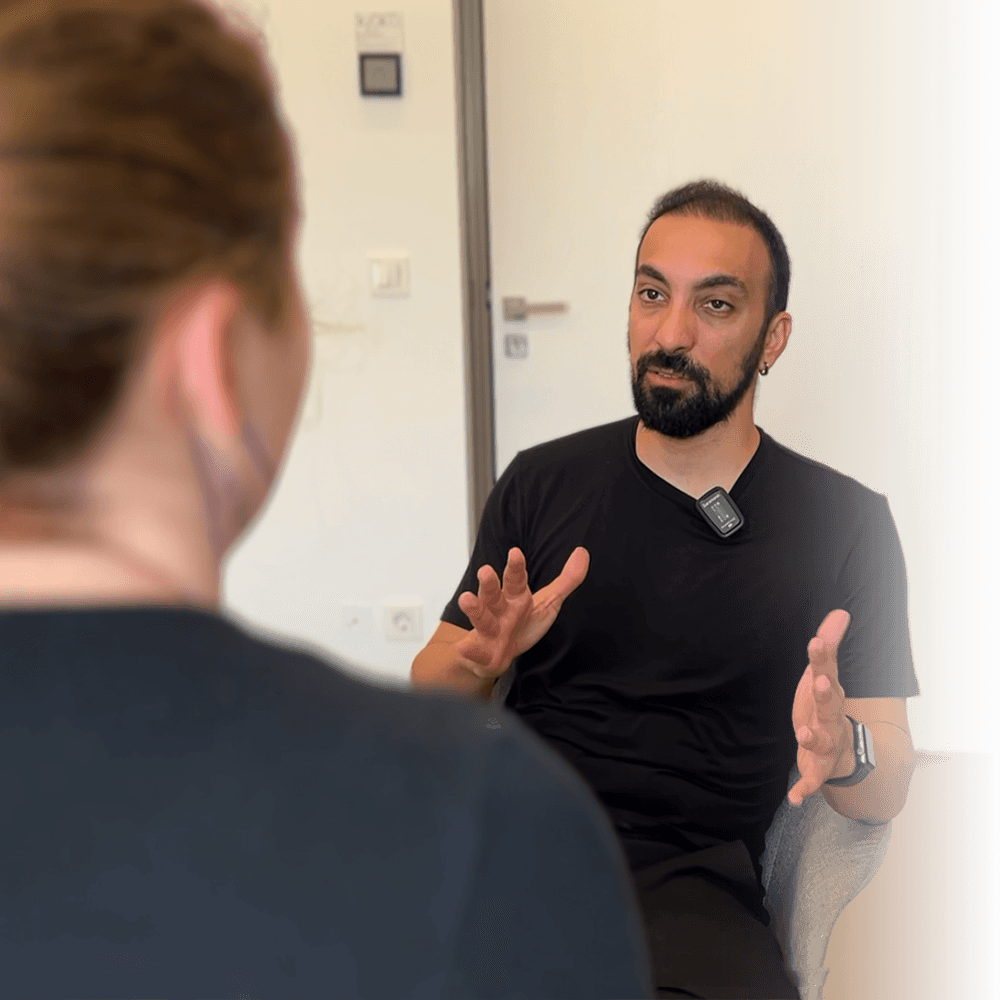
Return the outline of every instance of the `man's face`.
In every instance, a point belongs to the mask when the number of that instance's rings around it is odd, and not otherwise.
[[[692,438],[727,418],[747,396],[765,349],[768,326],[765,314],[771,263],[763,238],[751,227],[697,217],[668,214],[657,219],[649,228],[640,247],[629,316],[629,342],[634,403],[645,427],[673,438]]]

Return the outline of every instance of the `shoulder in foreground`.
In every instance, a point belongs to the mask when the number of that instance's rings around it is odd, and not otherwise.
[[[285,637],[272,637],[230,613],[230,626],[243,637],[233,650],[250,700],[261,699],[285,715],[300,720],[307,729],[351,730],[407,752],[482,751],[497,743],[525,742],[523,727],[497,705],[443,691],[413,690],[400,681],[363,671],[303,642],[292,643]]]
[[[884,496],[850,476],[840,472],[825,464],[797,452],[766,435],[771,445],[775,457],[781,465],[799,477],[810,482],[827,492],[850,497],[860,503],[884,501]],[[762,429],[761,434],[767,434]]]

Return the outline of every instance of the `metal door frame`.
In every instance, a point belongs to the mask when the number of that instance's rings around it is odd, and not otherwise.
[[[453,0],[457,120],[461,263],[462,273],[468,485],[469,544],[471,552],[487,497],[496,480],[493,350],[492,343],[490,245],[483,10],[482,0]]]

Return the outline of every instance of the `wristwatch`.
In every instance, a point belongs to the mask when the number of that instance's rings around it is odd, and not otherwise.
[[[829,779],[824,783],[830,786],[844,787],[856,785],[864,779],[875,767],[874,749],[871,734],[867,726],[858,722],[849,716],[845,716],[852,726],[854,736],[855,768],[851,774],[842,777]]]

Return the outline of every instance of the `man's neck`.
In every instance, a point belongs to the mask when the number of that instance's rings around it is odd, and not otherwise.
[[[698,498],[712,488],[720,486],[729,492],[754,455],[760,443],[760,434],[752,419],[752,414],[741,420],[735,413],[731,421],[717,424],[701,434],[687,439],[671,438],[649,429],[640,420],[636,434],[636,450],[639,460],[659,477],[690,496]]]

